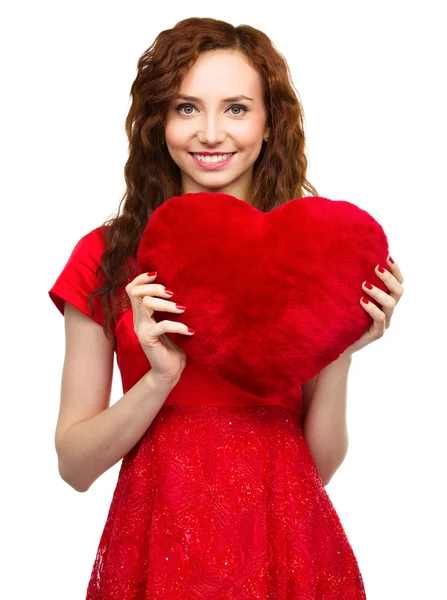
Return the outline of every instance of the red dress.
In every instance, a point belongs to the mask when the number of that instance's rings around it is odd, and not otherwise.
[[[122,460],[120,471],[88,586],[86,600],[356,600],[366,599],[363,582],[354,553],[317,470],[303,435],[301,417],[301,389],[287,397],[263,399],[252,396],[188,359],[182,376],[142,438]],[[96,286],[95,274],[104,246],[98,227],[79,240],[60,275],[48,294],[63,315],[65,300],[102,325],[104,319],[98,295],[94,300],[95,312],[92,318],[87,302],[88,295]],[[113,331],[117,342],[115,351],[125,394],[151,367],[133,330],[132,310],[130,304],[119,316]]]

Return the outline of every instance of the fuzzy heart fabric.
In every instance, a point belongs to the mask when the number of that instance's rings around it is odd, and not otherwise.
[[[156,321],[169,320],[183,323],[195,329],[194,336],[171,333],[165,334],[196,362],[205,366],[232,383],[262,399],[273,393],[289,392],[312,378],[365,333],[374,321],[358,303],[363,294],[362,283],[367,280],[387,293],[387,288],[374,272],[378,263],[385,264],[389,252],[387,236],[379,223],[366,211],[349,202],[316,196],[292,199],[266,214],[232,195],[200,191],[170,198],[154,211],[143,233],[136,257],[140,272],[158,270],[157,281],[175,292],[172,301],[187,306],[183,314],[158,311],[153,314]],[[379,306],[369,295],[369,300]]]

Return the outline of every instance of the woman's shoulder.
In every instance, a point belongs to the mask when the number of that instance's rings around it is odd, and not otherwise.
[[[75,249],[77,248],[85,251],[90,249],[94,251],[103,251],[106,245],[108,235],[110,230],[110,226],[101,225],[89,231],[83,235],[75,245]]]

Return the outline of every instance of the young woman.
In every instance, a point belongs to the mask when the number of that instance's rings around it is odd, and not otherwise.
[[[190,18],[159,34],[153,45],[140,57],[126,128],[129,140],[129,158],[125,168],[127,188],[122,213],[80,238],[49,295],[65,318],[66,348],[56,442],[61,477],[75,489],[84,493],[103,472],[123,460],[87,592],[87,600],[197,599],[358,600],[366,597],[357,561],[325,488],[345,457],[348,440],[345,415],[347,379],[353,353],[382,336],[403,291],[401,270],[391,258],[375,271],[390,292],[386,293],[365,281],[359,292],[359,304],[373,318],[369,331],[336,360],[303,386],[296,410],[282,404],[244,403],[243,392],[191,361],[165,334],[195,335],[188,325],[188,308],[175,303],[175,290],[168,290],[154,273],[138,273],[135,255],[145,227],[155,209],[171,197],[193,192],[224,192],[268,212],[290,199],[318,193],[307,181],[302,108],[291,86],[287,64],[264,33],[245,25],[238,27],[212,19]],[[115,350],[123,384],[124,396],[109,407]],[[196,394],[194,406],[182,404],[182,389]],[[153,311],[166,311],[166,319],[156,323]],[[184,314],[183,322],[169,321],[169,313]],[[381,309],[367,299],[368,295],[379,302]]]

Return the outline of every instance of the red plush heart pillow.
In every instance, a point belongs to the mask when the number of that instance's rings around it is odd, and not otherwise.
[[[372,319],[359,304],[363,281],[368,280],[383,291],[388,290],[373,270],[378,263],[386,264],[388,240],[380,224],[367,212],[349,202],[318,197],[295,198],[267,213],[229,194],[201,192],[171,197],[155,210],[145,229],[138,250],[137,259],[140,272],[158,270],[157,281],[174,291],[173,301],[187,306],[181,315],[158,311],[154,315],[154,319],[179,321],[195,329],[195,335],[167,334],[192,359],[253,394],[263,398],[274,392],[288,391],[312,378],[324,367],[336,359],[370,327]]]

